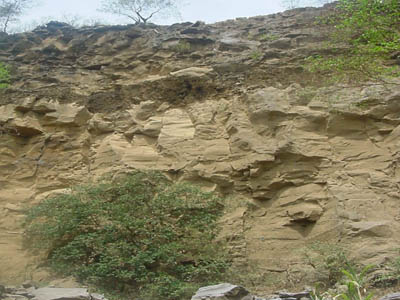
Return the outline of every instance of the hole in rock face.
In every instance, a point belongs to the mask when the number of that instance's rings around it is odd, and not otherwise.
[[[303,227],[312,226],[317,222],[314,220],[306,219],[302,219],[300,220],[291,220],[289,226],[299,226]]]
[[[185,88],[189,91],[191,91],[193,88],[192,84],[188,81],[185,81]]]
[[[199,86],[195,88],[195,92],[198,94],[202,95],[205,94],[205,91],[203,87],[201,86]]]
[[[303,219],[299,220],[291,220],[289,224],[286,225],[298,232],[304,237],[308,236],[310,234],[316,223],[316,221],[307,219]]]

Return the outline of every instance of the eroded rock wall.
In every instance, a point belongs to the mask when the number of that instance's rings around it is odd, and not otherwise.
[[[121,26],[74,29],[64,24],[53,23],[29,33],[0,37],[0,56],[12,66],[15,79],[11,88],[1,93],[0,104],[0,283],[19,283],[27,279],[41,280],[46,277],[31,254],[24,250],[21,244],[23,209],[54,193],[65,191],[72,185],[94,180],[108,173],[120,173],[139,168],[161,170],[174,180],[189,180],[228,196],[227,212],[222,221],[224,227],[221,238],[229,239],[232,255],[238,263],[258,264],[263,270],[283,274],[288,281],[300,278],[305,267],[297,250],[306,244],[318,240],[342,243],[365,261],[381,262],[394,254],[399,238],[399,188],[400,82],[390,85],[377,83],[353,87],[336,86],[317,88],[303,85],[311,80],[301,67],[304,58],[316,52],[325,40],[324,27],[316,28],[314,21],[324,9],[300,9],[274,15],[234,20],[208,25],[199,22],[160,27]]]

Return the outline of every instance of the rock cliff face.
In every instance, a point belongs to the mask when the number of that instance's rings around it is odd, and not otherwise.
[[[386,86],[378,83],[356,87],[333,86],[326,88],[313,88],[303,85],[311,79],[301,68],[303,58],[316,52],[325,40],[324,28],[317,28],[313,20],[324,10],[307,8],[273,15],[227,21],[211,25],[186,23],[163,27],[118,26],[75,29],[60,23],[51,23],[30,33],[0,37],[0,57],[12,66],[15,79],[11,87],[0,94],[0,283],[16,284],[27,279],[40,279],[46,277],[37,268],[35,259],[22,248],[21,210],[52,194],[63,191],[72,185],[94,180],[107,173],[124,172],[137,168],[162,170],[174,180],[189,180],[228,195],[228,208],[223,220],[222,238],[228,239],[237,263],[255,263],[266,271],[276,272],[289,281],[300,278],[304,268],[298,250],[307,243],[318,240],[340,242],[365,261],[378,263],[393,255],[400,236],[399,180],[400,112],[400,83]]]

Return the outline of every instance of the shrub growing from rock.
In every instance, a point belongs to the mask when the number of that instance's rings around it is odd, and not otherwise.
[[[91,283],[109,291],[140,294],[143,299],[178,299],[189,296],[200,286],[216,282],[227,267],[227,261],[221,246],[213,242],[217,232],[217,220],[222,211],[221,199],[211,193],[202,192],[199,188],[185,183],[173,184],[158,172],[135,172],[127,176],[113,181],[107,181],[83,187],[74,188],[72,192],[51,198],[30,209],[26,219],[26,234],[28,243],[47,251],[49,264],[57,271],[67,275],[71,274],[86,282]]]

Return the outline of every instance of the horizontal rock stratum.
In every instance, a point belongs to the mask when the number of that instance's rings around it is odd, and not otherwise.
[[[24,209],[53,194],[66,191],[70,186],[96,179],[108,173],[121,173],[136,169],[159,169],[174,180],[187,180],[228,195],[227,212],[221,222],[223,229],[221,236],[229,241],[232,255],[237,263],[248,263],[282,276],[282,280],[302,279],[309,274],[299,252],[304,245],[320,240],[342,244],[365,262],[379,263],[394,255],[400,236],[399,184],[400,82],[387,86],[377,83],[356,87],[334,86],[319,88],[307,86],[307,76],[302,67],[303,58],[315,53],[325,40],[324,28],[316,28],[313,21],[324,9],[307,8],[266,16],[226,21],[210,25],[186,23],[169,26],[117,26],[74,29],[65,24],[54,22],[28,33],[0,37],[0,56],[11,66],[14,79],[11,87],[0,94],[0,283],[17,284],[27,279],[44,280],[48,274],[37,266],[35,258],[23,248],[21,223]]]

